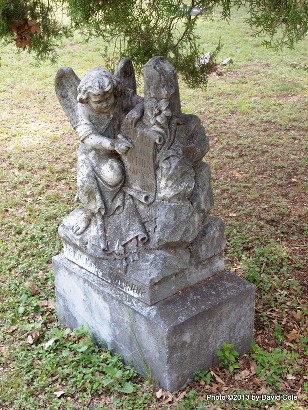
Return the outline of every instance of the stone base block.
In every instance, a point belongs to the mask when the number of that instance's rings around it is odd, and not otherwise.
[[[224,262],[223,253],[215,254],[202,263],[195,263],[200,261],[196,258],[191,261],[190,252],[185,248],[158,250],[143,250],[136,260],[127,261],[125,257],[117,259],[112,258],[108,259],[98,258],[88,254],[63,240],[64,255],[67,259],[82,267],[87,271],[110,283],[114,286],[150,305],[152,305],[166,298],[215,274],[224,270]]]
[[[100,342],[105,341],[109,347],[121,355],[126,363],[132,363],[136,370],[146,377],[151,375],[161,388],[172,391],[182,388],[193,376],[195,371],[208,369],[217,363],[214,351],[222,346],[223,342],[233,343],[240,354],[249,351],[253,335],[255,289],[253,285],[229,272],[223,272],[187,289],[150,306],[115,287],[68,260],[62,254],[53,258],[55,277],[58,317],[62,323],[71,328],[80,327],[87,323],[96,340]]]

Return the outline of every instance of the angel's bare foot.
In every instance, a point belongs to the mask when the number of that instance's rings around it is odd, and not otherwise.
[[[90,213],[82,212],[82,213],[72,227],[73,232],[78,235],[82,234],[88,227],[90,225],[92,216]]]

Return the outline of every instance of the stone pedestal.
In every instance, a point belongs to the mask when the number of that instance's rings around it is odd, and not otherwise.
[[[160,301],[153,305],[149,305],[79,266],[62,255],[53,258],[53,266],[55,274],[57,305],[59,320],[70,328],[80,327],[87,323],[97,342],[105,341],[108,346],[123,356],[125,362],[133,364],[137,371],[147,377],[151,375],[162,388],[171,391],[179,390],[192,378],[196,370],[208,369],[217,363],[214,351],[222,346],[223,342],[233,343],[238,353],[246,353],[250,348],[253,335],[253,328],[255,289],[253,285],[229,272],[221,272]]]

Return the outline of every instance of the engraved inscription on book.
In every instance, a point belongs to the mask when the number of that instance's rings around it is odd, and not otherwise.
[[[126,170],[126,180],[125,187],[126,191],[137,197],[140,200],[145,203],[150,203],[155,200],[156,182],[154,159],[155,146],[156,140],[146,129],[138,128],[131,130],[130,136],[133,142],[133,149],[129,150],[127,154],[123,158]]]

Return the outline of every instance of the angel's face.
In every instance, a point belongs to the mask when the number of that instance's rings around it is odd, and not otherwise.
[[[88,101],[88,105],[91,109],[93,111],[97,114],[108,114],[112,113],[115,107],[116,103],[116,101],[113,90],[111,89],[112,90],[106,92],[97,94],[91,93],[89,93]]]

